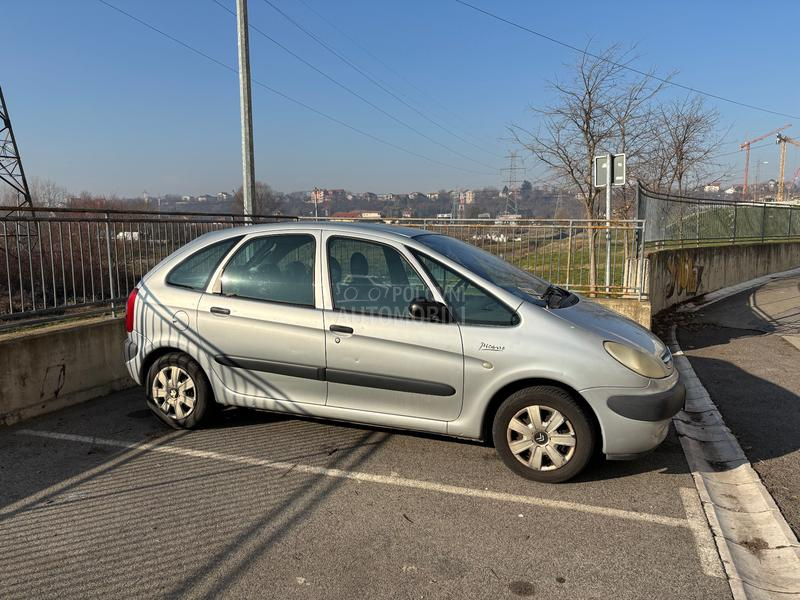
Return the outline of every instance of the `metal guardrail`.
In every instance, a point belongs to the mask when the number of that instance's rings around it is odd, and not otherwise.
[[[664,194],[639,186],[638,216],[647,220],[646,243],[664,247],[675,247],[747,243],[777,242],[800,239],[800,205],[789,204],[738,202]]]
[[[22,319],[26,324],[121,309],[127,294],[143,275],[174,251],[206,232],[243,225],[297,219],[293,217],[262,215],[246,218],[241,215],[196,213],[154,213],[143,211],[0,207],[0,330],[17,326]],[[526,220],[499,223],[489,220],[394,219],[392,223],[417,227],[452,236],[482,248],[518,266],[574,291],[614,296],[642,294],[644,274],[643,247],[644,221],[614,221],[609,229],[604,221],[568,220]],[[611,287],[603,286],[607,235],[611,238]]]
[[[556,220],[522,219],[511,221],[498,221],[490,219],[395,219],[393,223],[410,226],[448,235],[476,246],[500,257],[557,285],[568,288],[576,292],[606,296],[635,296],[640,298],[644,292],[642,283],[645,278],[642,243],[645,224],[643,220],[614,220],[609,228],[605,220]],[[610,236],[610,287],[604,286],[607,250],[607,236]],[[359,220],[330,218],[326,220]]]
[[[34,322],[107,311],[122,302],[141,277],[167,256],[185,244],[210,231],[243,225],[284,220],[288,217],[254,216],[246,221],[243,215],[195,213],[157,213],[141,211],[0,207],[0,330],[8,328],[21,319]]]

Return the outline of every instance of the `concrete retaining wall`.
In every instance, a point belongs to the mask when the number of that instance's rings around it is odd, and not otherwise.
[[[122,318],[100,318],[0,336],[0,424],[10,424],[23,419],[49,412],[99,396],[132,386],[133,382],[128,375],[122,359],[122,344],[126,335]]]
[[[761,276],[800,267],[800,242],[778,243],[692,248],[656,251],[649,255],[649,298],[653,314],[686,300]]]
[[[632,298],[592,298],[591,300],[619,313],[635,321],[648,329],[651,327],[651,306],[647,299],[640,300]]]

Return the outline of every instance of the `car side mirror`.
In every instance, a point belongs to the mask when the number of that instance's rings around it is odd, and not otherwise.
[[[434,322],[438,322],[445,323],[450,322],[450,313],[448,307],[443,303],[424,298],[417,298],[411,302],[408,308],[408,312],[413,319]]]

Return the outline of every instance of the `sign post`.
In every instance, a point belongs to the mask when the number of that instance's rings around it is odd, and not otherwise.
[[[611,245],[612,186],[624,186],[626,179],[626,165],[625,154],[609,154],[594,157],[593,180],[595,187],[599,188],[606,187],[606,249],[605,282],[606,292],[610,292],[611,282]]]

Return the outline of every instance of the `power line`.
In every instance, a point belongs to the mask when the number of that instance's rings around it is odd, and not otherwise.
[[[326,43],[317,36],[305,28],[294,19],[269,0],[264,0],[264,2],[280,14],[295,27],[362,76],[380,89],[427,121],[441,129],[464,143],[471,145],[482,151],[492,154],[494,154],[480,146],[471,142],[435,120],[431,118],[388,88],[383,84],[339,52]],[[213,1],[219,4],[218,0]]]
[[[737,154],[742,151],[740,148],[739,150],[728,152],[714,156],[713,158],[719,158],[732,155]],[[762,144],[751,146],[751,151],[756,149],[763,148],[769,146],[773,146],[774,143],[767,142]]]
[[[426,156],[374,135],[328,114],[259,81],[252,78],[253,83],[275,95],[276,95],[305,109],[379,143],[432,163],[456,170],[475,174],[490,175],[494,174],[463,168]],[[104,0],[96,0],[100,3],[110,8],[192,52],[216,64],[233,73],[238,75],[238,70],[194,47],[132,14]]]
[[[401,80],[437,106],[442,111],[463,123],[468,125],[467,121],[463,116],[459,115],[433,96],[429,96],[426,91],[421,88],[387,63],[352,36],[318,11],[314,7],[304,0],[298,0],[303,6],[334,30],[347,39],[354,45],[396,77]],[[482,142],[488,141],[488,137],[484,139],[465,129],[461,129],[462,133]],[[484,149],[484,151],[498,158],[503,158],[503,156],[494,152]],[[496,139],[489,143],[499,143]],[[408,98],[410,97],[405,94],[400,94]]]
[[[800,116],[780,112],[724,97],[713,93],[701,90],[649,73],[640,70],[625,64],[617,62],[593,53],[527,27],[469,3],[464,0],[454,0],[454,1],[475,11],[528,33],[579,53],[640,75],[657,81],[711,98],[746,108],[793,119],[800,119]]]
[[[424,138],[430,142],[439,146],[450,152],[487,168],[497,170],[493,166],[471,157],[458,151],[426,134],[405,121],[397,117],[366,98],[348,86],[342,83],[270,36],[255,25],[250,24],[250,28],[281,49],[350,94],[392,120]],[[224,10],[235,17],[236,13],[224,5],[218,0],[211,0]]]

